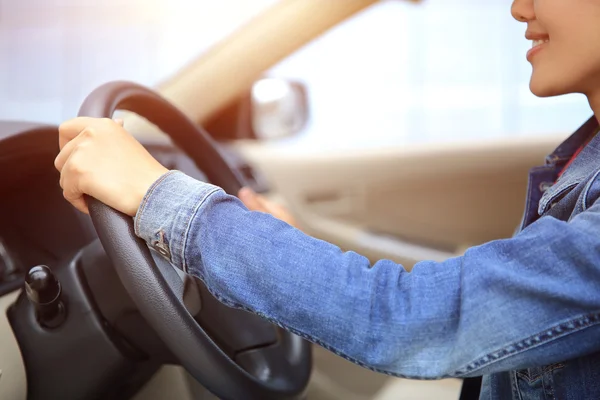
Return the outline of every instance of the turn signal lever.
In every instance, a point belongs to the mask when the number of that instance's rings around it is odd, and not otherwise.
[[[64,322],[66,315],[66,308],[61,298],[62,291],[60,283],[56,278],[50,268],[44,265],[40,265],[30,269],[25,279],[25,283],[26,293],[35,310],[37,319],[40,324],[47,328],[55,328],[59,326]]]

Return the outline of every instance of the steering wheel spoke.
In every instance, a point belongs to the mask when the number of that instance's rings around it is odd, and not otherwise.
[[[181,270],[164,261],[155,262],[157,268],[164,277],[167,284],[177,298],[185,307],[192,316],[196,316],[201,311],[201,301],[200,292],[198,288],[197,283],[192,277]]]

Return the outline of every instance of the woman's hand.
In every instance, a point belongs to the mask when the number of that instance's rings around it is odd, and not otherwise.
[[[239,192],[238,196],[250,211],[258,211],[268,213],[294,227],[298,228],[297,224],[294,218],[286,208],[269,200],[253,191],[249,187],[244,187]]]
[[[59,142],[60,152],[55,161],[55,166],[60,173],[60,185],[63,190],[64,197],[80,211],[88,213],[87,205],[84,198],[85,194],[92,196],[105,204],[130,216],[134,216],[149,187],[168,170],[155,160],[138,141],[123,128],[122,123],[109,119],[80,117],[65,122],[59,126]]]
[[[168,170],[155,160],[138,141],[125,130],[120,122],[109,119],[81,117],[64,122],[59,128],[59,142],[60,152],[55,161],[55,166],[61,174],[60,183],[65,198],[79,210],[87,214],[89,212],[83,195],[89,195],[114,208],[130,216],[135,215],[144,196],[152,184]],[[250,210],[268,213],[293,226],[297,225],[292,215],[283,207],[270,201],[247,188],[242,188],[238,196]]]

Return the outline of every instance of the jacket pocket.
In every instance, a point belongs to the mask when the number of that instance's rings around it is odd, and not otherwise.
[[[523,400],[537,399],[552,400],[557,400],[555,386],[555,374],[562,369],[566,365],[563,363],[556,363],[542,367],[538,367],[517,371],[515,372],[516,383],[520,397],[519,398]]]

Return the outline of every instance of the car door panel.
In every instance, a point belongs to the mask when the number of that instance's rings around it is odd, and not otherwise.
[[[548,137],[510,140],[496,140],[479,143],[420,145],[381,149],[331,152],[310,152],[273,144],[241,143],[237,145],[252,165],[262,173],[273,189],[272,197],[288,206],[295,215],[303,230],[310,234],[338,245],[344,249],[357,251],[373,260],[388,258],[402,263],[408,268],[421,260],[428,259],[440,261],[460,254],[468,247],[492,240],[511,236],[519,223],[523,208],[529,168],[542,163],[546,155],[563,139],[562,134]]]

